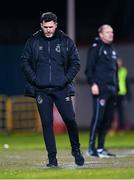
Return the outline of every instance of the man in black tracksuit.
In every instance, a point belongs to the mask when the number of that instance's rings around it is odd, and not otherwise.
[[[91,88],[91,92],[93,99],[93,117],[90,126],[90,137],[89,144],[88,155],[95,156],[104,157],[108,157],[113,155],[105,149],[105,138],[107,130],[109,126],[110,120],[112,116],[113,110],[118,88],[117,69],[117,54],[113,48],[112,46],[113,38],[113,30],[111,26],[107,25],[102,25],[98,30],[99,36],[100,37],[96,38],[92,46],[89,50],[88,52],[86,68],[85,73],[87,78],[88,84],[89,84]],[[96,148],[96,137],[98,134],[98,145]]]
[[[74,95],[74,89],[71,83],[78,72],[80,68],[80,62],[78,52],[76,46],[72,40],[62,31],[57,29],[57,17],[53,12],[48,12],[42,14],[40,23],[41,29],[30,38],[27,42],[21,57],[21,66],[27,81],[25,92],[27,96],[35,97],[37,102],[38,109],[40,114],[43,130],[43,134],[46,147],[48,154],[49,163],[46,165],[49,167],[54,167],[58,166],[57,160],[56,156],[57,152],[54,134],[53,129],[53,102],[56,105],[66,125],[68,132],[70,140],[72,150],[72,154],[75,159],[75,163],[80,166],[84,164],[84,159],[80,151],[80,145],[79,141],[77,125],[75,121],[75,115],[73,107],[72,102],[71,96]]]

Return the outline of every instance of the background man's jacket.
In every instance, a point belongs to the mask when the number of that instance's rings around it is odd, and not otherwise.
[[[115,50],[112,46],[111,44],[106,44],[102,42],[99,38],[96,38],[94,44],[93,42],[91,49],[90,47],[88,53],[87,58],[87,62],[85,72],[89,85],[92,86],[94,82],[95,83],[99,86],[100,92],[109,91],[117,92],[118,88],[118,78],[117,71],[118,73],[117,58],[117,54]]]

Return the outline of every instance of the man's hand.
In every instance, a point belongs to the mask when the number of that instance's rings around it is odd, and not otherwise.
[[[94,95],[99,95],[99,88],[97,84],[93,84],[91,87],[91,93]]]

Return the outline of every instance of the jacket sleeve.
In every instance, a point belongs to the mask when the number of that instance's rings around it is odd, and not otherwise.
[[[94,75],[95,70],[96,62],[98,58],[98,46],[96,45],[88,49],[87,58],[86,66],[85,69],[85,73],[88,83],[90,86],[94,83],[97,83],[95,77],[95,73]]]
[[[30,84],[35,85],[36,76],[34,70],[32,61],[33,57],[33,53],[31,52],[33,52],[31,44],[31,39],[29,39],[26,43],[24,48],[20,59],[21,59],[21,67],[24,74],[26,78],[26,79]]]
[[[68,65],[66,74],[67,82],[68,83],[69,83],[73,80],[80,69],[80,60],[77,48],[74,42],[70,39],[68,39]]]

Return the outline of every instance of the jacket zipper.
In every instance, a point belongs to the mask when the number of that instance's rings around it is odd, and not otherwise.
[[[50,51],[50,41],[48,41],[48,48],[49,60],[49,81],[51,85],[52,75],[51,68],[51,64]]]

